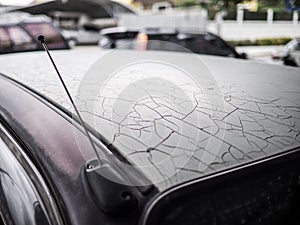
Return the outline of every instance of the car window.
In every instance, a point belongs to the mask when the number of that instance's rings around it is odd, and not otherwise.
[[[8,30],[2,27],[0,27],[0,47],[3,48],[9,48],[11,45],[11,41],[9,35]]]
[[[154,42],[148,41],[147,49],[150,50],[173,51],[186,52],[190,51],[196,53],[203,54],[234,57],[236,56],[235,52],[219,38],[208,34],[206,35],[199,35],[179,34],[155,33],[157,34],[148,34],[148,40],[157,40]],[[166,42],[175,43],[170,45],[165,43]],[[183,35],[187,35],[187,38],[182,38]],[[161,41],[163,42],[156,42]]]
[[[30,23],[24,25],[25,29],[34,37],[38,37],[41,34],[47,34],[47,43],[49,48],[62,48],[66,47],[66,45],[63,38],[53,25],[49,23]]]
[[[43,188],[43,184],[39,181],[41,178],[26,157],[19,151],[19,147],[12,140],[2,129],[0,125],[0,204],[0,213],[5,224],[22,225],[50,225],[54,221],[52,216],[52,210],[51,206],[45,204],[45,199],[50,198],[49,191]]]
[[[47,34],[47,40],[49,49],[64,49],[68,48],[67,44],[62,36],[56,28],[52,24],[45,22],[39,22],[37,23],[28,23],[13,25],[8,25],[0,27],[0,53],[7,53],[38,50],[41,50],[41,46],[36,39],[40,34]]]
[[[226,45],[222,42],[222,40],[216,37],[209,35],[202,35],[204,36],[199,36],[196,38],[195,38],[193,42],[189,42],[189,40],[187,43],[195,48],[194,52],[197,53],[212,55],[225,56],[234,56],[232,49],[231,49]]]
[[[17,26],[10,26],[6,27],[0,27],[0,52],[6,52],[23,51],[37,48],[37,45],[32,39],[21,27]]]

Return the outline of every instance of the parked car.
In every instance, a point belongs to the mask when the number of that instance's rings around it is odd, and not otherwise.
[[[297,52],[299,52],[300,46],[300,40],[298,39],[293,39],[280,49],[276,51],[271,54],[272,59],[279,60],[279,59],[282,60],[285,65],[297,66],[298,65],[299,67],[299,59],[297,56]],[[298,59],[298,64],[297,62]],[[296,56],[293,56],[294,55]]]
[[[75,225],[97,225],[101,224],[120,225],[187,225],[238,224],[257,225],[296,224],[300,219],[300,120],[299,69],[225,58],[174,52],[120,50],[104,52],[96,48],[80,49],[52,52],[58,68],[76,103],[98,152],[98,159],[68,99],[59,82],[45,52],[34,52],[0,55],[0,213],[3,224],[26,225],[70,224]],[[211,72],[214,79],[208,79]]]
[[[236,52],[236,50],[220,37],[209,32],[201,33],[193,33],[184,31],[182,32],[172,28],[148,28],[136,30],[134,29],[128,29],[124,27],[118,27],[112,28],[103,29],[100,33],[102,36],[99,43],[100,46],[105,49],[114,48],[119,48],[153,50],[178,51],[191,51],[195,53],[202,54],[222,56],[246,59],[247,55],[244,53],[240,54]],[[173,43],[175,44],[166,44],[166,42]],[[160,43],[154,41],[162,41]],[[177,45],[181,46],[178,49]]]
[[[51,1],[40,3],[17,9],[21,11],[30,13],[34,15],[46,15],[50,17],[55,25],[59,27],[65,37],[71,45],[85,45],[87,44],[96,46],[100,38],[99,31],[104,28],[116,26],[117,20],[121,13],[135,14],[138,12],[132,6],[113,0],[104,1],[86,0],[77,0],[75,1]]]
[[[295,39],[293,40],[287,44],[286,50],[282,57],[283,62],[285,65],[296,66],[300,67],[300,39]]]
[[[67,49],[69,48],[68,44],[61,34],[59,30],[45,17],[33,17],[27,14],[21,13],[6,13],[0,15],[0,54],[7,53],[19,52],[30,51],[42,50],[40,43],[37,41],[36,36],[42,33],[47,33],[49,36],[49,49]]]

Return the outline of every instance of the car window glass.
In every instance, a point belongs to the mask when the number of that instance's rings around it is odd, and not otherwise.
[[[66,45],[62,37],[52,24],[48,23],[28,23],[30,24],[25,24],[24,26],[26,29],[33,37],[37,37],[41,34],[47,34],[47,44],[49,48],[62,48]]]
[[[227,56],[231,54],[232,54],[232,50],[227,46],[219,39],[215,37],[206,35],[201,38],[200,39],[198,44],[203,48],[203,53],[205,54],[214,55]]]
[[[1,52],[20,51],[26,50],[35,49],[37,46],[32,39],[21,27],[17,26],[11,26],[7,27],[3,27],[0,29],[1,51]]]
[[[1,214],[5,216],[5,224],[24,225],[49,225],[48,219],[45,213],[45,208],[43,205],[39,195],[30,178],[11,150],[14,147],[12,143],[6,143],[6,138],[0,132],[0,187],[1,205],[4,207],[1,207]]]
[[[13,27],[10,27],[9,30],[10,36],[15,46],[16,45],[24,45],[32,43],[32,40],[28,34],[23,30],[19,27],[15,27],[17,26]]]
[[[11,43],[11,41],[9,35],[8,30],[2,27],[0,27],[0,47],[2,48],[6,48],[10,47]]]

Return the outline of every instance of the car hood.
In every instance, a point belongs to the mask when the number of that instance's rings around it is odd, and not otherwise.
[[[97,131],[129,161],[136,166],[153,182],[162,190],[186,181],[283,152],[300,145],[300,69],[240,60],[180,53],[119,51],[107,52],[91,47],[85,47],[72,50],[52,52],[54,59],[86,122]],[[72,110],[71,105],[45,53],[34,52],[0,56],[1,73],[11,77],[45,95],[67,109]]]

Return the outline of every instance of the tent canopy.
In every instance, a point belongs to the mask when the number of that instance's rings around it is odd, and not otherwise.
[[[45,14],[49,16],[55,11],[66,12],[72,12],[85,14],[91,18],[95,19],[98,18],[111,18],[115,17],[121,13],[134,13],[134,11],[128,7],[120,3],[108,0],[72,0],[64,3],[61,1],[52,1],[40,4],[38,4],[18,9],[19,10],[33,14]]]

